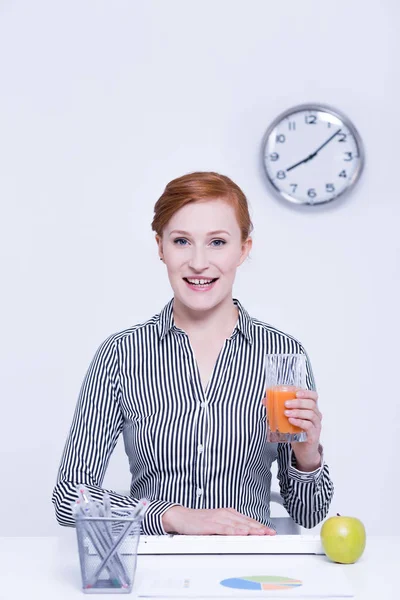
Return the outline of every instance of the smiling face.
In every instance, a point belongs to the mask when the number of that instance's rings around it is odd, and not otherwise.
[[[185,205],[173,215],[162,232],[162,237],[156,236],[159,248],[159,254],[163,259],[167,267],[168,275],[175,299],[191,310],[209,310],[225,301],[231,302],[233,284],[237,268],[249,254],[252,243],[251,237],[243,242],[241,238],[241,232],[234,208],[227,201],[220,199],[214,199],[203,201],[193,202]]]

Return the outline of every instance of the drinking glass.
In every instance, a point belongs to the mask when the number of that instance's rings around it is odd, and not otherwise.
[[[305,431],[289,422],[288,417],[283,413],[286,409],[284,401],[296,398],[296,392],[306,387],[306,363],[304,354],[268,354],[266,357],[266,385],[267,417],[268,424],[267,435],[268,442],[299,442],[306,441],[307,435]]]

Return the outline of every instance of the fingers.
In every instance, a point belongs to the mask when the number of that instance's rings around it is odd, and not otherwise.
[[[190,509],[183,507],[177,506],[171,508],[163,514],[163,525],[166,531],[180,533],[188,535],[276,535],[275,530],[271,529],[231,508],[215,509]]]
[[[255,520],[240,513],[231,507],[226,509],[220,509],[229,513],[228,517],[231,521],[233,518],[234,526],[239,529],[244,531],[243,532],[236,535],[275,535],[275,530],[267,527]]]
[[[286,400],[285,403],[285,407],[290,408],[308,409],[313,410],[317,408],[317,405],[315,401],[311,399],[295,399],[293,400]]]
[[[316,391],[303,389],[296,392],[296,397],[299,398],[309,398],[317,402],[318,398],[318,394]]]
[[[322,415],[317,406],[314,400],[308,399],[299,399],[295,400],[290,400],[285,402],[285,415],[291,418],[307,420],[311,421],[315,426],[319,426],[322,419]]]
[[[225,511],[221,515],[222,519],[239,527],[244,527],[253,530],[261,531],[265,529],[264,525],[246,516],[241,514],[233,509],[229,508],[227,509],[221,509],[221,511]]]
[[[307,432],[310,437],[312,433],[312,438],[308,437],[309,440],[314,439],[315,437],[319,438],[321,428],[320,424],[316,424],[311,421],[303,419],[297,418],[289,418],[289,422],[293,425]]]
[[[238,536],[257,535],[251,532],[250,528],[241,527],[233,525],[229,525],[217,524],[215,528],[215,534],[220,535],[234,536]]]
[[[314,409],[317,407],[318,393],[310,390],[302,390],[296,393],[296,398],[292,400],[288,400],[285,402],[285,406],[295,408]],[[262,406],[267,407],[268,402],[266,397],[262,397]]]
[[[246,536],[250,535],[255,536],[263,536],[267,535],[271,536],[276,535],[276,531],[270,528],[256,529],[239,525],[227,524],[221,524],[216,524],[214,533],[218,535],[223,535]]]
[[[295,419],[300,419],[310,421],[316,426],[320,423],[321,419],[318,413],[314,411],[310,410],[285,410],[285,415],[290,418]]]

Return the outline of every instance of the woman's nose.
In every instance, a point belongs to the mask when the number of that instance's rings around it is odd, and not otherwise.
[[[199,249],[195,251],[194,249],[189,261],[189,266],[195,270],[199,271],[203,270],[208,267],[209,262],[207,256],[206,251]]]

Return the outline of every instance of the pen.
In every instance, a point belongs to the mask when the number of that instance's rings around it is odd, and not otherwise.
[[[108,521],[111,517],[107,517],[106,512],[103,505],[99,502],[95,502],[94,505],[95,511],[100,518],[105,520],[94,523],[101,531],[102,535],[104,535],[107,551],[115,546],[114,554],[110,557],[110,561],[115,562],[115,568],[118,573],[119,571],[119,576],[122,582],[127,582],[129,578],[128,578],[125,567],[118,553],[118,549],[113,536],[112,532],[110,528],[110,522]]]
[[[123,528],[122,532],[116,540],[114,540],[112,534],[108,532],[114,545],[109,551],[106,556],[102,556],[103,560],[103,564],[108,561],[113,553],[114,551],[114,556],[123,573],[126,574],[124,566],[118,554],[117,548],[129,529],[129,525]],[[129,518],[135,521],[141,521],[148,508],[149,501],[143,497],[137,504],[133,511],[129,511],[130,513]],[[105,514],[103,506],[99,503],[93,503],[100,516]],[[104,498],[107,511],[111,511],[108,493]],[[99,572],[101,571],[102,565],[100,565],[93,578],[97,577]],[[125,509],[120,510],[126,513],[129,512]]]
[[[107,517],[111,517],[111,504],[110,495],[106,492],[105,491],[103,498],[103,504],[106,518]]]
[[[92,522],[92,531],[96,536],[100,543],[101,551],[97,550],[102,561],[99,568],[96,571],[91,580],[92,585],[95,583],[103,567],[108,564],[112,566],[119,579],[120,586],[125,587],[129,587],[128,581],[128,577],[126,573],[125,568],[117,552],[117,544],[113,538],[111,533],[108,535],[106,524],[100,520],[104,516],[103,509],[101,503],[91,501],[90,516],[100,519]],[[91,496],[86,492],[88,500]]]
[[[105,492],[103,498],[103,505],[99,502],[93,500],[89,491],[83,483],[76,485],[79,498],[76,503],[81,514],[79,516],[95,518],[97,520],[91,522],[90,528],[92,535],[88,532],[89,527],[85,528],[102,562],[91,578],[87,587],[92,587],[96,582],[103,568],[106,567],[111,577],[113,584],[117,584],[120,587],[129,587],[129,578],[127,575],[125,567],[118,553],[118,547],[131,526],[126,526],[122,523],[122,532],[115,540],[113,536],[111,502],[109,492]],[[132,510],[125,508],[120,509],[126,518],[136,521],[141,521],[148,508],[149,501],[143,497]],[[119,579],[114,579],[116,574]],[[120,531],[119,526],[116,531]]]
[[[132,518],[135,519],[142,520],[142,519],[148,508],[149,501],[145,498],[144,498],[138,501],[138,503],[132,512]]]
[[[78,494],[79,499],[85,504],[90,506],[93,505],[93,500],[91,496],[89,491],[87,489],[83,484],[77,484],[76,487]]]
[[[106,548],[104,548],[104,544],[98,538],[93,530],[91,534],[86,528],[86,532],[96,551],[98,555],[102,558]],[[73,507],[73,513],[76,518],[80,519],[89,516],[88,512],[88,508],[84,508],[80,503],[78,499]],[[122,583],[119,580],[115,575],[109,564],[106,564],[105,566],[109,574],[112,584],[116,587],[123,587]],[[92,578],[91,582],[85,587],[89,588],[94,584],[97,578],[96,575],[96,579]]]
[[[92,579],[95,581],[104,566],[113,554],[115,558],[115,554],[119,545],[122,541],[125,536],[127,531],[129,528],[129,521],[128,525],[124,527],[122,533],[113,541],[113,545],[106,554],[101,556],[102,560],[101,565],[97,569]],[[128,583],[122,582],[123,587],[129,587]],[[119,561],[120,559],[118,555]]]

